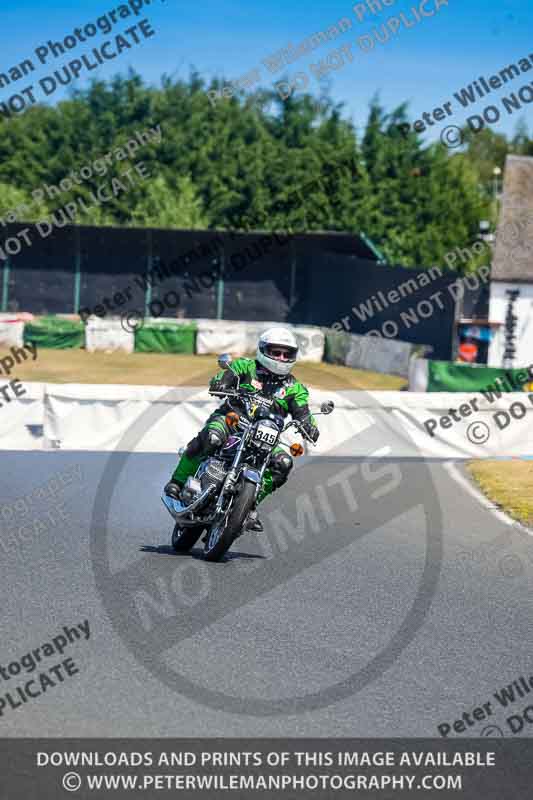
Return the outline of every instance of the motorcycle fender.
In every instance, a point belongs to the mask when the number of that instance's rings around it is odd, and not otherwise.
[[[260,484],[261,480],[260,471],[256,470],[249,467],[245,467],[242,472],[243,477],[253,483]]]

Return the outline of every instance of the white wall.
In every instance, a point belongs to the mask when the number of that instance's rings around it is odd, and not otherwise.
[[[441,421],[450,419],[449,410],[471,405],[472,393],[328,391],[312,389],[309,401],[314,412],[324,400],[334,399],[336,407],[332,415],[318,417],[321,434],[317,448],[306,447],[306,455],[394,458],[398,457],[455,458],[533,457],[533,393],[504,393],[500,399],[490,402],[479,394],[475,417],[463,415],[451,426],[442,427]],[[206,419],[219,403],[200,387],[175,387],[113,385],[37,384],[27,383],[25,396],[0,411],[0,450],[45,450],[49,449],[128,452],[177,453],[205,423]],[[283,438],[289,443],[300,440],[298,435],[286,433]],[[480,429],[484,440],[481,444],[478,438]]]
[[[0,317],[0,347],[4,348],[8,348],[13,346],[22,347],[23,345],[24,322],[20,321],[5,321]]]
[[[520,294],[513,305],[513,314],[518,317],[515,332],[515,354],[513,367],[528,366],[533,363],[533,284],[493,282],[491,284],[489,318],[490,322],[500,322],[504,324],[495,333],[489,348],[488,366],[502,367],[506,333],[505,328],[505,319],[509,302],[506,290],[519,290]]]

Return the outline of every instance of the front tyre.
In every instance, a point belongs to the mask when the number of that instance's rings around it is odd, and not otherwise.
[[[204,551],[204,559],[208,561],[219,561],[229,549],[237,537],[241,532],[249,513],[254,505],[256,497],[256,485],[246,480],[241,486],[234,500],[233,505],[227,517],[218,525],[212,527],[208,535]]]
[[[186,553],[194,546],[205,528],[201,526],[194,526],[180,527],[179,523],[176,523],[172,534],[171,543],[174,550],[179,553]]]

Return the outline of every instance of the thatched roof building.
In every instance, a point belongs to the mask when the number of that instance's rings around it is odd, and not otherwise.
[[[507,157],[506,162],[500,216],[497,230],[491,276],[492,281],[528,283],[533,283],[533,158],[512,155]]]

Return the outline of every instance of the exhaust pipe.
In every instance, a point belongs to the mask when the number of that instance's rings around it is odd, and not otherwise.
[[[203,493],[191,503],[187,505],[166,495],[162,495],[161,500],[175,521],[184,526],[198,525],[197,521],[191,519],[192,514],[203,505],[208,498],[216,489],[215,485],[211,484]]]

